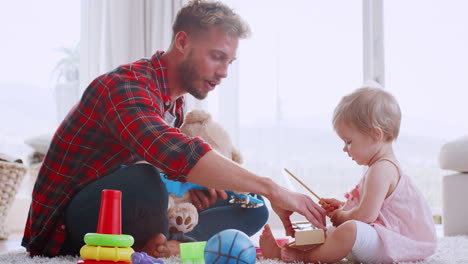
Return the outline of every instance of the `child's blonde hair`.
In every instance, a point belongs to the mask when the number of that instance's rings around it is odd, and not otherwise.
[[[383,139],[386,141],[393,141],[398,137],[401,120],[401,113],[399,105],[394,96],[384,90],[379,88],[364,87],[356,90],[350,94],[343,97],[337,106],[334,111],[332,124],[335,130],[340,123],[344,122],[345,124],[352,125],[363,133],[370,135],[371,130],[374,128],[380,128],[383,132]]]

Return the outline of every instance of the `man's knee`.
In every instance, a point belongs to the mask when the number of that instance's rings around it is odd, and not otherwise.
[[[136,239],[141,237],[146,238],[146,233],[154,234],[155,232],[167,235],[167,214],[168,194],[165,186],[162,182],[159,175],[159,171],[151,165],[147,164],[138,164],[130,166],[124,167],[88,185],[73,198],[66,210],[66,224],[68,231],[68,235],[72,242],[75,248],[81,245],[84,234],[96,231],[98,217],[101,197],[101,193],[103,189],[112,189],[122,191],[121,209],[122,223],[122,231],[134,235]]]
[[[254,209],[254,214],[255,214],[254,218],[258,224],[262,227],[266,224],[269,218],[269,210],[267,206],[265,204],[264,206]]]
[[[251,236],[258,232],[267,222],[269,218],[269,211],[268,207],[264,204],[263,206],[256,208],[248,208],[244,209],[244,208],[241,210],[247,210],[247,213],[243,216],[245,217],[242,221],[247,224],[246,230],[244,231],[248,234],[247,235]]]

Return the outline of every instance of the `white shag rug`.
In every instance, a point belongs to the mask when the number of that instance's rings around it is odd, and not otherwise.
[[[452,237],[440,237],[438,240],[438,246],[435,254],[424,261],[417,263],[424,264],[468,264],[468,236],[456,236]],[[81,259],[77,257],[60,257],[52,258],[38,257],[30,258],[24,250],[17,250],[11,252],[0,254],[0,264],[57,264],[75,264]],[[270,260],[260,259],[256,262],[259,264],[282,264],[283,262],[276,260]],[[169,258],[163,259],[167,264],[179,264],[181,262],[179,257],[173,257]],[[343,261],[339,264],[348,263]]]

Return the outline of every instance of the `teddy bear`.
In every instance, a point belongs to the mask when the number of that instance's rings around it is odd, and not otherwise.
[[[179,130],[184,134],[191,137],[198,137],[202,139],[212,147],[216,151],[235,162],[241,164],[243,160],[243,158],[239,150],[234,146],[228,133],[220,124],[214,121],[209,113],[203,110],[194,110],[187,113],[184,121]],[[186,187],[182,194],[171,193],[171,188],[168,187],[169,196],[168,213],[170,232],[175,233],[179,232],[186,233],[192,231],[198,222],[198,212],[194,205],[191,203],[190,196],[187,190],[193,188],[203,189],[203,187],[190,183],[183,183],[181,188]],[[228,192],[232,194],[230,203],[241,203],[243,207],[258,207],[264,204],[260,202],[256,203],[251,203],[251,199],[256,199],[246,194],[239,194]]]

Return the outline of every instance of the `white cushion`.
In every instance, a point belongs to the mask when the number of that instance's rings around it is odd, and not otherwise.
[[[443,145],[440,151],[439,158],[439,164],[442,169],[451,170],[459,172],[468,172],[468,136],[463,137],[447,143]]]
[[[466,194],[466,190],[468,186],[468,174],[464,173],[458,173],[444,176],[442,182],[443,212],[442,219],[443,227],[445,236],[462,235],[468,235],[468,212],[467,208],[468,198]]]
[[[48,134],[46,134],[38,136],[25,140],[25,143],[31,147],[37,152],[42,153],[40,154],[46,155],[47,152],[50,144],[52,140],[52,135]]]

